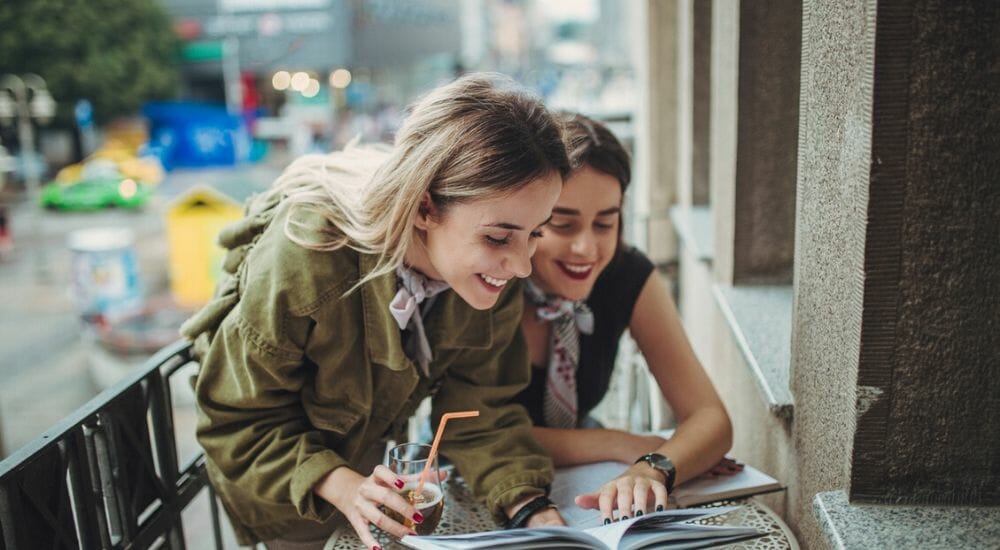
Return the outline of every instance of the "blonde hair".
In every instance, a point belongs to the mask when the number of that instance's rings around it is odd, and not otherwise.
[[[434,90],[414,104],[391,149],[349,146],[344,151],[323,155],[309,155],[294,161],[276,181],[271,193],[279,193],[294,206],[320,213],[332,226],[322,235],[298,236],[292,226],[303,227],[289,220],[284,230],[290,239],[304,247],[317,250],[335,250],[345,246],[366,254],[378,255],[376,267],[354,286],[392,271],[401,263],[415,236],[414,220],[425,192],[429,194],[437,214],[444,216],[450,206],[517,191],[530,183],[553,172],[566,176],[570,166],[561,140],[559,124],[540,100],[501,75],[479,73],[461,78]]]

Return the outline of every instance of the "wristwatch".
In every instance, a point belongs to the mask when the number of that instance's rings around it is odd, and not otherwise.
[[[670,458],[662,454],[656,453],[649,453],[638,458],[634,463],[645,462],[656,470],[664,474],[665,478],[665,485],[668,493],[673,492],[674,484],[676,477],[676,468]]]

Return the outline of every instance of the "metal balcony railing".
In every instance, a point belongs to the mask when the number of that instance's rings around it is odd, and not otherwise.
[[[108,549],[185,548],[182,512],[203,489],[208,491],[215,548],[222,549],[218,507],[205,473],[204,456],[198,451],[182,462],[177,453],[170,377],[192,362],[190,343],[181,341],[162,349],[134,373],[107,390],[0,463],[0,550],[57,549]]]

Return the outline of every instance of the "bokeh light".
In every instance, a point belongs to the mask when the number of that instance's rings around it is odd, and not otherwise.
[[[291,75],[286,71],[281,70],[275,73],[272,78],[272,85],[275,90],[281,91],[285,90],[289,87],[291,79]]]
[[[349,70],[342,68],[332,72],[329,77],[329,83],[331,87],[342,89],[346,88],[350,83],[352,79],[352,76]]]
[[[308,73],[300,71],[293,74],[290,81],[291,87],[294,91],[301,92],[305,90],[309,83],[311,79]]]
[[[314,79],[310,79],[306,87],[302,92],[303,96],[309,98],[316,96],[320,90],[320,84],[318,80]]]

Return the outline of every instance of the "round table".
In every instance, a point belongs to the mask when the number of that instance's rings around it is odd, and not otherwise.
[[[728,549],[769,550],[798,550],[798,545],[794,536],[782,520],[770,509],[753,498],[712,503],[704,507],[739,505],[740,509],[730,513],[697,522],[720,525],[738,525],[752,527],[769,534],[760,538],[718,547]],[[455,477],[444,481],[445,507],[441,522],[435,531],[434,535],[444,535],[495,530],[499,528],[484,506],[473,497],[460,477]],[[333,533],[324,545],[324,550],[362,550],[366,549],[350,526],[343,526]],[[373,527],[372,531],[383,550],[407,549],[393,537]]]

